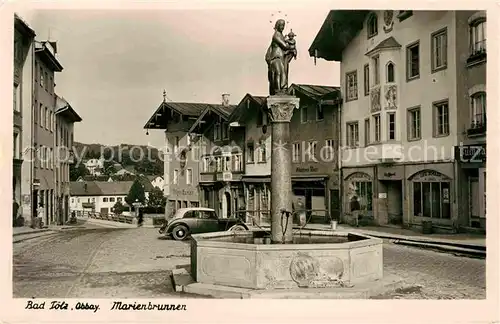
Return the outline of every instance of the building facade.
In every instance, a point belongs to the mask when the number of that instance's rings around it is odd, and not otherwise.
[[[212,208],[223,218],[238,216],[245,217],[244,213],[239,214],[239,210],[245,210],[245,201],[242,178],[244,172],[243,155],[244,129],[240,127],[230,127],[228,120],[235,107],[229,104],[224,94],[223,104],[207,107],[191,128],[189,132],[197,139],[201,150],[199,172],[200,201],[202,206]]]
[[[246,215],[244,218],[246,222],[265,225],[270,223],[271,193],[270,181],[271,179],[271,126],[268,120],[266,102],[266,97],[246,94],[234,110],[228,120],[231,130],[231,134],[235,133],[244,138],[243,143],[243,154],[242,154],[244,173],[242,177],[243,191],[243,195],[246,207]]]
[[[74,138],[74,123],[83,121],[82,119],[65,99],[56,95],[55,125],[54,138],[56,151],[55,158],[55,193],[56,221],[60,224],[65,223],[69,218],[70,204],[69,206],[70,192],[70,178],[69,174],[70,164],[74,162],[73,146]]]
[[[75,181],[70,183],[69,190],[71,196],[69,202],[69,207],[70,211],[83,212],[98,212],[102,214],[111,214],[114,206],[117,202],[121,202],[125,206],[127,205],[126,198],[134,181],[115,181],[111,182],[105,181]],[[150,191],[154,188],[146,181],[142,181],[145,193],[146,199],[148,199]]]
[[[30,110],[24,110],[23,107],[30,106],[31,97],[29,94],[32,88],[31,84],[32,80],[27,72],[27,78],[25,75],[31,64],[28,53],[33,50],[33,41],[36,33],[19,17],[15,14],[14,19],[14,49],[13,104],[13,180],[12,184],[13,194],[13,199],[20,207],[23,203],[22,194],[22,176],[24,155],[23,136],[30,136],[30,129],[27,130],[27,134],[23,134],[23,116],[26,111],[28,114],[27,118],[29,121],[29,114]]]
[[[463,139],[463,133],[471,123],[471,107],[474,95],[485,94],[484,80],[477,81],[470,78],[471,74],[482,75],[479,71],[468,68],[466,62],[471,54],[468,43],[485,42],[485,35],[471,30],[482,19],[469,21],[470,14],[454,11],[331,11],[311,47],[309,54],[341,63],[341,87],[343,102],[341,118],[343,143],[341,151],[343,198],[343,208],[348,219],[351,203],[355,196],[360,202],[363,217],[371,218],[379,225],[396,224],[408,227],[419,227],[430,221],[436,230],[455,231],[470,218],[459,201],[463,183],[458,173],[454,147]],[[469,93],[466,89],[470,82],[480,84]],[[339,42],[340,32],[345,36]],[[463,171],[462,178],[468,178]],[[482,45],[472,45],[480,49]]]
[[[165,91],[164,93],[164,100],[156,110],[144,127],[146,130],[155,129],[159,129],[164,130],[165,136],[165,147],[163,151],[164,167],[164,185],[163,190],[165,197],[167,197],[168,208],[166,208],[166,213],[173,212],[179,208],[190,207],[195,207],[200,205],[199,191],[198,185],[199,181],[199,171],[200,149],[194,138],[188,134],[189,130],[205,109],[212,105],[203,103],[191,103],[167,102]]]
[[[295,206],[301,205],[306,209],[309,222],[329,223],[330,219],[340,219],[340,169],[338,163],[339,158],[338,153],[340,130],[339,124],[340,118],[340,88],[325,86],[298,84],[291,84],[290,89],[291,94],[301,99],[299,109],[295,111],[290,124],[290,138],[292,154],[292,188],[294,195],[294,202]]]

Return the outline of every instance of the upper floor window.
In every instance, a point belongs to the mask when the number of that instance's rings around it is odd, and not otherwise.
[[[40,81],[40,86],[43,88],[45,88],[45,80],[44,76],[45,76],[42,66],[41,65],[39,71]]]
[[[267,153],[266,146],[265,142],[262,142],[259,147],[259,161],[257,161],[262,163],[267,161]]]
[[[237,153],[232,155],[233,163],[233,171],[234,171],[238,172],[243,170],[242,163],[242,155],[241,153]]]
[[[434,116],[434,136],[438,137],[445,136],[449,135],[449,108],[448,101],[447,100],[439,102],[433,104]]]
[[[192,169],[188,168],[186,171],[186,183],[187,185],[191,185],[193,182],[193,174]]]
[[[365,64],[364,67],[364,94],[365,96],[369,95],[370,89],[370,73],[369,64]]]
[[[412,80],[418,78],[420,73],[419,54],[419,43],[418,41],[414,43],[407,46],[406,50],[407,72],[407,81]]]
[[[483,19],[479,19],[474,21],[470,26],[470,41],[471,55],[477,54],[479,53],[486,52],[486,21],[483,17]]]
[[[208,157],[203,157],[202,162],[202,172],[209,172],[210,158]]]
[[[387,114],[388,119],[387,124],[388,122],[388,139],[391,140],[395,140],[396,138],[396,122],[395,113],[393,112],[391,112]]]
[[[325,140],[325,151],[324,157],[327,162],[329,162],[333,161],[334,157],[334,141],[331,139],[327,140]]]
[[[381,118],[380,114],[378,114],[373,116],[374,122],[374,141],[376,142],[380,142],[381,140]]]
[[[418,108],[413,108],[408,110],[408,140],[419,140],[421,137],[421,122],[420,111],[420,107],[416,107]]]
[[[366,118],[364,122],[365,123],[364,128],[364,134],[365,146],[369,145],[370,143],[370,119],[368,118]]]
[[[310,141],[308,144],[308,153],[309,161],[315,161],[316,152],[317,148],[317,141]]]
[[[324,119],[323,108],[320,103],[316,107],[316,120],[319,121],[323,120]]]
[[[223,168],[224,172],[230,172],[232,170],[231,163],[231,157],[229,156],[225,156],[223,161],[224,163],[224,164]]]
[[[179,137],[177,136],[175,136],[174,139],[174,154],[178,154],[179,147],[180,141]]]
[[[179,169],[178,171],[178,169],[174,169],[173,176],[173,184],[178,184]]]
[[[368,38],[371,38],[377,35],[378,31],[378,22],[377,15],[374,13],[372,13],[369,17],[367,21],[367,26]]]
[[[221,126],[222,136],[221,134],[221,139],[228,139],[229,135],[229,127],[228,123],[222,123]]]
[[[219,140],[221,136],[220,137],[221,133],[221,125],[220,123],[216,123],[214,126],[214,139],[215,141]]]
[[[259,108],[257,114],[257,126],[259,127],[265,125],[267,120],[266,118],[266,114],[264,112],[261,108]]]
[[[295,162],[299,162],[300,158],[300,143],[294,143],[292,147],[292,161]]]
[[[395,68],[393,63],[391,62],[389,62],[386,67],[386,82],[389,83],[394,83],[395,81]]]
[[[253,143],[248,143],[247,145],[247,149],[246,153],[247,157],[246,159],[247,163],[254,163],[255,147]]]
[[[102,200],[104,202],[108,202],[108,197],[103,197]]]
[[[307,121],[307,106],[304,105],[300,107],[300,117],[301,123],[306,123]]]
[[[357,79],[357,71],[353,71],[346,74],[346,100],[349,101],[353,100],[357,100],[358,96]]]
[[[480,128],[486,126],[486,92],[479,92],[471,95],[471,128],[475,129]]]
[[[358,122],[349,122],[351,123],[347,123],[346,142],[347,146],[350,147],[358,147],[359,145],[359,131]]]
[[[20,101],[20,88],[18,84],[14,84],[13,95],[13,109],[16,111],[20,112],[21,110],[20,106],[21,102]]]
[[[380,84],[380,71],[379,56],[376,56],[372,58],[373,66],[374,78],[373,78],[375,86]]]
[[[446,28],[431,34],[432,58],[432,72],[438,71],[444,69],[446,69],[447,65],[447,30]]]

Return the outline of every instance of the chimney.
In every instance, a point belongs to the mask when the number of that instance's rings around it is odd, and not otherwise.
[[[229,106],[229,100],[230,94],[222,94],[222,105],[225,106]]]

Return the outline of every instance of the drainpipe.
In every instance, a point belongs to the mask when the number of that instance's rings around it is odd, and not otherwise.
[[[35,163],[34,158],[36,153],[34,150],[35,137],[34,112],[36,108],[35,105],[35,80],[36,76],[35,63],[35,40],[33,39],[31,43],[31,69],[32,73],[31,82],[31,94],[30,129],[31,134],[30,145],[29,152],[30,150],[30,175],[29,179],[30,183],[30,193],[31,201],[30,206],[31,224],[34,224],[34,220],[35,216],[34,210],[36,210],[36,206],[33,206],[34,200],[33,194],[34,190],[34,184],[33,186],[34,178],[34,171]]]

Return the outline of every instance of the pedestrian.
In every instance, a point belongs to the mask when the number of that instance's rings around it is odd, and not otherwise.
[[[143,224],[143,211],[144,210],[140,209],[138,211],[138,227],[141,227]]]
[[[350,209],[354,218],[355,222],[355,226],[358,227],[359,225],[359,218],[360,204],[356,195],[354,195],[351,200],[350,205]]]
[[[19,211],[19,205],[15,199],[13,199],[13,227],[18,226],[17,223],[17,219]]]
[[[40,203],[38,208],[37,211],[37,220],[39,228],[42,228],[43,226],[44,208],[43,203]],[[35,224],[34,227],[36,226]]]

